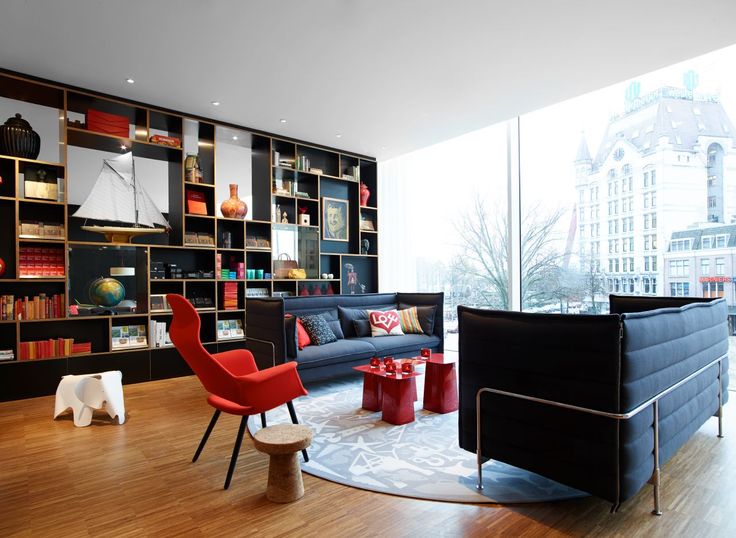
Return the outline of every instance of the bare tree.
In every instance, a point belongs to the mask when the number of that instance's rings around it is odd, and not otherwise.
[[[482,288],[478,291],[486,306],[507,310],[510,306],[508,283],[508,252],[507,213],[502,210],[487,211],[485,202],[477,196],[468,212],[456,223],[456,228],[462,239],[463,255],[457,268],[475,277]],[[554,286],[550,287],[550,279],[557,275],[560,255],[553,247],[553,231],[563,213],[559,209],[548,215],[541,215],[538,207],[526,212],[522,221],[521,256],[522,294],[522,305],[529,306],[542,303],[555,297]]]

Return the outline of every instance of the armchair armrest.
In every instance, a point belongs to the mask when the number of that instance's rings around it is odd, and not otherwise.
[[[253,355],[250,351],[243,349],[238,349],[212,354],[212,357],[233,375],[238,376],[247,375],[258,371]]]
[[[238,377],[242,401],[254,408],[255,412],[264,412],[308,393],[303,386],[296,370],[296,363],[291,362]]]

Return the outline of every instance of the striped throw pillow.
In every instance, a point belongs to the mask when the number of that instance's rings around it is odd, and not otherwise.
[[[398,310],[398,313],[402,330],[405,334],[414,333],[420,334],[424,332],[419,321],[416,307],[412,307],[404,310]]]

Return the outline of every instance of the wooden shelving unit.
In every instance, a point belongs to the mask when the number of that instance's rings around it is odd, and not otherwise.
[[[63,294],[63,317],[28,320],[0,320],[0,349],[13,349],[16,360],[0,362],[0,401],[54,393],[60,375],[115,369],[123,371],[123,381],[129,383],[189,374],[189,369],[172,346],[151,347],[150,320],[171,324],[171,311],[150,311],[150,296],[174,293],[211,302],[198,308],[202,322],[201,339],[212,353],[242,347],[244,338],[217,339],[218,322],[237,320],[247,332],[247,303],[249,296],[378,292],[377,163],[371,158],[146,105],[0,70],[0,96],[20,104],[58,112],[58,140],[42,138],[42,144],[58,144],[41,161],[0,155],[0,256],[8,266],[0,279],[0,295],[26,296]],[[146,162],[169,207],[163,209],[171,228],[167,233],[135,239],[133,243],[107,244],[100,235],[81,230],[82,220],[73,217],[79,195],[70,198],[70,188],[77,189],[78,154],[101,160],[98,155],[117,155],[130,150],[136,162]],[[69,306],[85,301],[80,265],[91,266],[115,251],[135,259],[136,275],[125,282],[131,299],[136,301],[135,313],[110,315],[72,315]],[[22,361],[18,360],[21,342],[52,338],[74,338],[76,342],[91,342],[91,354]],[[63,250],[64,276],[19,274],[21,248],[52,248]],[[346,200],[348,208],[348,241],[334,241],[322,238],[323,197]],[[249,192],[240,195],[249,205],[246,220],[223,217],[219,211],[228,183],[242,171],[250,178]],[[85,118],[90,109],[128,118],[128,133],[111,134],[88,130]],[[112,326],[146,325],[149,346],[112,349]],[[307,272],[306,280],[276,279],[274,263],[285,250],[284,238],[294,245],[292,252]],[[39,169],[56,178],[56,200],[26,197],[25,176]],[[150,278],[152,267],[161,263],[175,264],[186,273],[214,271],[214,278]],[[61,237],[20,232],[20,222],[42,222],[64,228]],[[203,194],[208,214],[196,216],[188,211],[186,194],[189,189]],[[218,255],[224,268],[243,263],[247,274],[226,280],[215,272]],[[238,289],[237,309],[224,309],[224,284],[231,282]],[[197,153],[201,178],[186,174],[185,164],[189,153]],[[150,141],[153,134],[181,139],[179,148]],[[367,185],[371,194],[367,207],[360,207],[360,181]],[[235,168],[227,159],[225,149],[244,155]],[[374,230],[361,229],[361,214],[372,219]],[[298,214],[309,214],[309,225],[299,225]],[[348,265],[360,276],[357,285],[348,274]],[[16,111],[5,108],[2,112],[8,117]],[[238,147],[224,147],[238,138]],[[366,255],[363,240],[371,243]],[[212,243],[200,243],[201,235]],[[194,233],[198,242],[188,243]]]

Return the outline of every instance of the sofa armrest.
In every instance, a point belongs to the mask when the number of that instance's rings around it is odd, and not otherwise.
[[[246,346],[254,355],[259,368],[262,369],[287,362],[285,338],[284,304],[282,298],[251,298],[247,300],[246,323]]]

